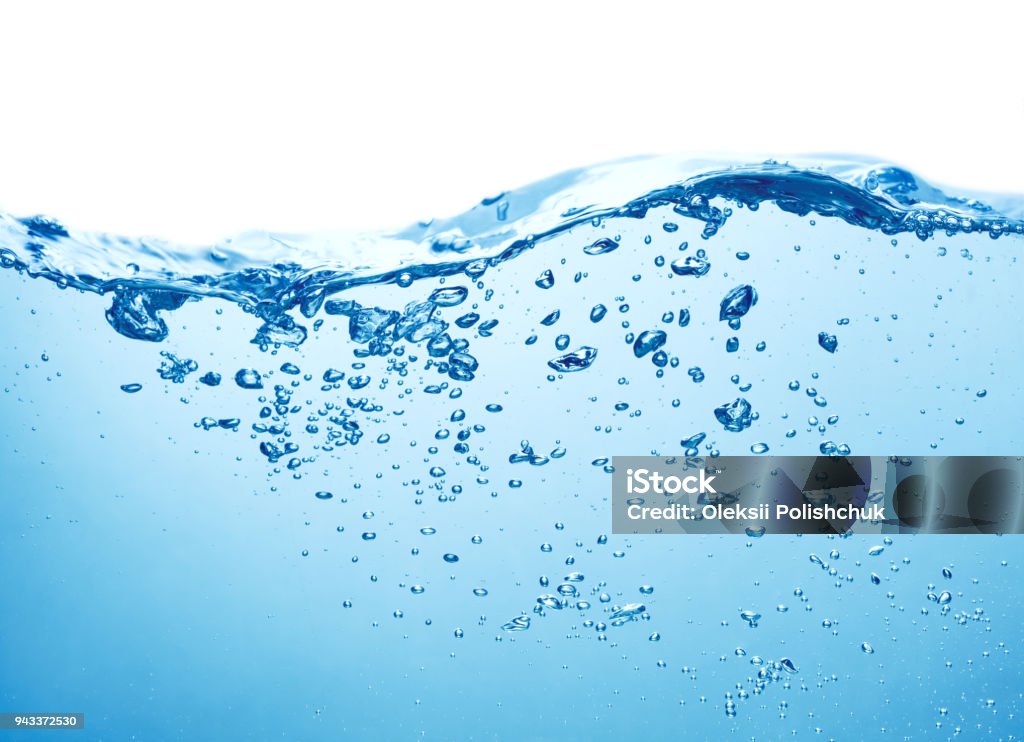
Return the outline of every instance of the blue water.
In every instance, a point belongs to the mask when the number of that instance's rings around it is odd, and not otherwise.
[[[740,739],[1020,739],[1024,730],[1021,536],[782,537],[620,536],[611,534],[610,463],[613,454],[1000,454],[1024,453],[1021,326],[1024,197],[938,190],[904,169],[849,157],[797,162],[748,164],[643,158],[575,171],[487,199],[461,216],[374,234],[283,235],[253,232],[209,247],[81,233],[53,219],[0,216],[2,427],[0,535],[0,711],[84,711],[86,732],[32,732],[32,739],[163,740],[736,738]]]

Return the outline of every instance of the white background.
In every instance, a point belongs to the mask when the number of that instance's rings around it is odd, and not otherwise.
[[[774,3],[517,2],[366,2],[355,3],[31,2],[5,3],[0,34],[0,208],[21,215],[47,212],[76,227],[195,240],[216,239],[245,228],[292,230],[400,226],[417,218],[457,213],[487,195],[575,166],[632,154],[711,151],[771,156],[824,151],[867,154],[906,165],[935,181],[978,189],[1024,192],[1024,63],[1021,3],[778,2]]]

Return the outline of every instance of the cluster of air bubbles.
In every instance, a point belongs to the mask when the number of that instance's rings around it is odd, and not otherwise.
[[[770,686],[779,685],[786,689],[790,687],[789,678],[799,674],[799,668],[790,657],[782,657],[777,660],[767,659],[758,655],[751,655],[747,661],[753,674],[746,679],[746,683],[740,681],[736,685],[736,692],[728,691],[725,695],[724,711],[727,717],[735,717],[737,713],[737,701],[744,701],[753,696],[761,696]],[[734,652],[736,657],[744,658],[748,657],[747,650],[738,646]],[[788,705],[784,700],[780,708],[784,708]]]

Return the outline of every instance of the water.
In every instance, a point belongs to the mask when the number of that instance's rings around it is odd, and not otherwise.
[[[51,219],[0,219],[3,395],[0,645],[0,710],[84,711],[89,739],[441,738],[591,739],[688,734],[696,738],[1019,736],[1022,700],[1021,537],[672,537],[610,535],[610,457],[631,454],[1019,454],[1024,450],[1020,286],[1024,199],[1010,196],[943,194],[904,169],[847,159],[731,166],[655,157],[579,170],[488,199],[461,216],[374,235],[246,235],[204,248],[80,233]]]

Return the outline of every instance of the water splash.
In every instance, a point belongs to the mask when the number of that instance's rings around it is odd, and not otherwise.
[[[513,708],[520,688],[546,682],[544,703],[560,712],[578,702],[573,674],[614,714],[574,720],[579,737],[622,736],[643,719],[654,736],[671,735],[684,717],[698,736],[720,739],[740,728],[845,736],[863,717],[829,715],[839,688],[870,688],[881,695],[870,716],[890,729],[906,723],[908,703],[946,706],[993,737],[1016,729],[964,700],[1019,681],[1015,541],[979,537],[969,550],[915,539],[856,541],[780,539],[753,528],[729,541],[608,535],[604,503],[614,454],[713,456],[725,453],[871,454],[887,449],[1018,454],[1022,445],[1018,281],[1022,200],[947,197],[904,170],[852,160],[729,166],[659,158],[588,168],[496,197],[457,217],[375,235],[247,235],[205,248],[81,234],[47,219],[0,219],[3,265],[62,286],[109,294],[108,321],[124,336],[163,344],[116,342],[96,301],[9,276],[6,383],[13,499],[4,543],[23,564],[55,553],[62,573],[84,584],[132,574],[110,594],[129,594],[152,576],[130,570],[162,560],[167,546],[201,554],[204,573],[254,585],[253,600],[227,604],[240,630],[269,621],[283,657],[308,637],[317,663],[356,677],[402,677],[415,687],[464,688],[468,708]],[[113,549],[105,570],[92,569],[99,544],[86,540],[90,561],[35,546],[46,533],[71,544],[102,525]],[[416,706],[391,687],[387,712],[409,729],[443,728],[448,718],[405,715]],[[350,713],[380,708],[366,693],[388,686],[359,682],[345,686]],[[224,647],[189,634],[166,645],[220,661]],[[466,684],[466,657],[514,682]],[[213,584],[181,601],[185,612],[205,612]],[[271,635],[261,629],[245,646],[247,668]],[[134,613],[104,612],[91,637]],[[998,703],[1019,716],[1019,699],[1003,692]],[[64,676],[79,678],[86,662],[75,655]],[[223,524],[238,525],[239,542],[224,541]],[[166,627],[162,601],[146,624]],[[78,520],[108,505],[110,516]],[[204,522],[217,532],[189,538]],[[365,646],[365,658],[336,653]],[[19,518],[32,510],[41,527]]]
[[[698,162],[663,157],[635,159],[572,171],[487,200],[461,215],[379,233],[301,235],[251,231],[210,246],[183,245],[156,239],[138,239],[76,231],[46,217],[19,218],[0,213],[0,265],[52,281],[61,287],[114,294],[107,321],[119,332],[134,339],[161,341],[168,335],[162,313],[180,308],[191,297],[217,297],[232,300],[263,321],[254,343],[295,347],[305,340],[306,330],[285,312],[295,308],[306,318],[315,317],[331,294],[364,284],[395,283],[406,286],[419,279],[460,274],[478,279],[485,271],[583,223],[617,219],[642,219],[653,209],[668,207],[677,216],[702,222],[701,237],[710,238],[725,226],[734,208],[756,209],[766,202],[798,216],[816,214],[889,235],[911,233],[923,240],[935,234],[982,233],[995,237],[1024,234],[1024,207],[1020,198],[1007,196],[949,196],[908,171],[888,164],[834,157],[803,162],[746,164]],[[671,268],[681,275],[706,275],[711,263],[699,254],[674,261]],[[582,249],[590,257],[616,250],[618,242],[603,237]],[[537,283],[551,288],[546,274]]]

